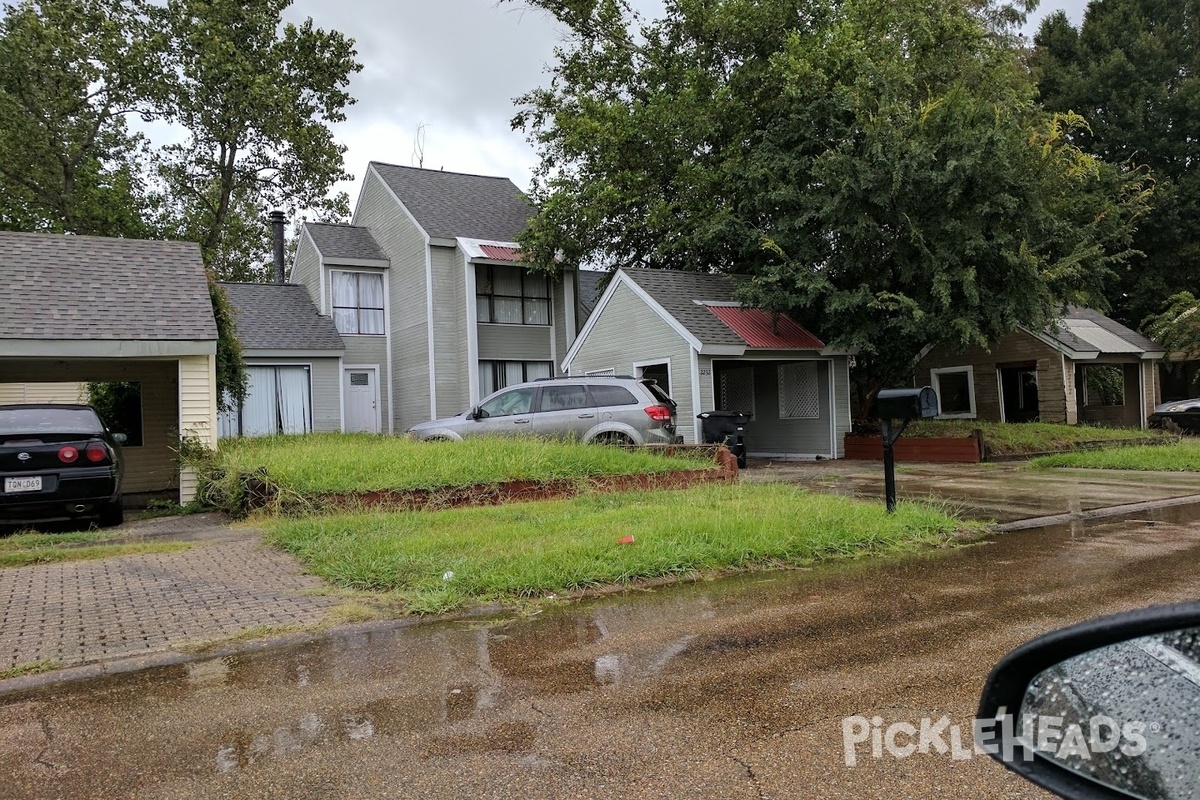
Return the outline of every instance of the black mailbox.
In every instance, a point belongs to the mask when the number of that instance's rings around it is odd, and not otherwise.
[[[905,420],[931,418],[938,416],[939,408],[937,395],[930,386],[918,388],[883,389],[878,392],[876,403],[877,415],[884,420],[892,419]]]

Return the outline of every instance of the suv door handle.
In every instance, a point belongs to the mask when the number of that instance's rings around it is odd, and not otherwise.
[[[595,417],[595,413],[589,413],[587,414],[581,414],[577,417],[580,419],[590,419]]]
[[[525,418],[514,420],[514,424],[529,424],[531,420],[528,418]]]

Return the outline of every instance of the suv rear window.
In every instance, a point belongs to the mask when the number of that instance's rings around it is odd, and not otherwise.
[[[638,399],[629,391],[621,386],[610,384],[592,384],[588,386],[597,407],[627,405],[638,405]]]
[[[97,414],[90,408],[0,408],[0,435],[51,433],[56,434],[70,433],[87,434],[99,434],[103,432],[103,427]]]
[[[676,407],[675,401],[654,381],[642,381],[643,385],[648,389],[655,398],[662,403],[669,405],[672,409]]]

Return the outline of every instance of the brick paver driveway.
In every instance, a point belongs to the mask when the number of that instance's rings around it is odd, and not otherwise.
[[[131,537],[184,539],[197,542],[190,550],[174,553],[124,556],[96,561],[68,562],[0,570],[0,670],[50,659],[66,666],[143,656],[185,644],[219,640],[259,626],[309,625],[319,623],[338,599],[306,595],[304,590],[322,586],[320,579],[303,574],[295,559],[262,545],[257,531],[230,529],[218,515],[199,515],[131,524],[128,528]]]

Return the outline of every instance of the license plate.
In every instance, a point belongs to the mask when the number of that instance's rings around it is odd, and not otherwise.
[[[4,489],[5,493],[35,492],[42,490],[42,476],[33,476],[31,477],[9,477],[4,479]]]

